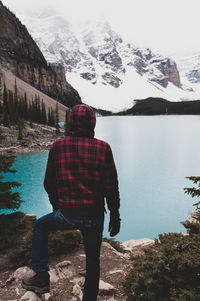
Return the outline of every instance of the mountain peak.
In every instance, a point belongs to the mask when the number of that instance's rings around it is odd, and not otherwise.
[[[180,100],[186,97],[184,92],[181,88],[182,86],[176,62],[170,58],[156,54],[149,48],[136,47],[131,43],[123,39],[123,37],[112,28],[112,24],[103,17],[93,19],[81,24],[81,27],[76,28],[64,18],[52,12],[45,12],[44,15],[49,16],[42,19],[35,18],[29,26],[27,21],[28,27],[32,35],[39,46],[48,62],[61,63],[64,67],[66,71],[66,79],[76,87],[81,95],[84,102],[94,105],[94,99],[98,98],[102,100],[102,95],[109,95],[116,103],[116,107],[120,107],[116,99],[120,100],[122,107],[124,103],[132,104],[133,99],[143,98],[151,96],[163,97],[169,100]],[[107,104],[97,105],[102,108],[110,108],[110,99]],[[196,97],[190,93],[186,96],[193,98]],[[100,90],[101,93],[95,92]]]

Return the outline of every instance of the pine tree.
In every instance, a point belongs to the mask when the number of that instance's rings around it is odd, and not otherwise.
[[[5,84],[4,82],[3,98],[3,125],[6,127],[10,126],[9,125],[8,110],[8,98],[7,89]]]
[[[24,96],[24,103],[23,107],[24,105],[23,112],[23,117],[26,121],[27,120],[29,119],[28,106],[27,99],[27,95],[25,91]]]
[[[67,111],[66,109],[65,122],[64,126],[65,134],[66,137],[69,136],[69,120],[70,110],[68,109]]]
[[[16,124],[16,117],[17,119],[16,113],[14,109],[13,93],[13,92],[9,90],[8,93],[8,107],[9,115],[10,125],[12,125]]]
[[[51,125],[51,111],[49,107],[48,112],[48,125]]]
[[[15,157],[13,156],[1,155],[0,153],[0,209],[12,209],[14,210],[18,209],[23,201],[21,200],[19,192],[13,192],[12,189],[13,188],[21,186],[21,184],[17,182],[13,181],[3,182],[4,177],[1,173],[7,173],[9,172],[14,173],[18,171],[11,169],[11,167],[15,161]],[[4,138],[1,131],[0,132],[0,143]]]
[[[2,75],[0,71],[0,103],[2,99]]]
[[[18,209],[23,201],[21,200],[20,195],[18,192],[12,192],[12,188],[18,187],[22,185],[21,184],[13,181],[3,182],[2,181],[4,177],[1,173],[6,173],[10,172],[12,173],[16,172],[16,170],[12,170],[11,167],[15,161],[15,157],[12,156],[0,155],[0,209]]]
[[[7,89],[5,84],[4,82],[3,96],[3,102],[4,110],[7,110],[8,108],[8,98]]]
[[[15,78],[14,94],[14,104],[15,116],[18,116],[18,96],[17,83]]]
[[[1,128],[0,131],[0,143],[1,145],[1,141],[5,138],[3,134]]]
[[[43,98],[42,100],[42,107],[41,116],[42,116],[41,121],[44,125],[45,124],[47,123],[46,110],[45,105],[43,101]]]
[[[187,230],[190,234],[196,233],[194,234],[200,233],[200,200],[199,200],[192,205],[196,207],[195,213],[192,215],[192,219],[190,221],[190,219],[183,222],[182,223],[183,225]],[[196,187],[184,188],[185,193],[190,195],[193,199],[195,197],[200,198],[200,177],[198,176],[190,176],[192,177],[187,177],[189,180],[193,182],[193,184],[197,185]]]
[[[57,136],[60,132],[59,121],[59,117],[58,104],[58,100],[56,103],[55,118],[55,122],[56,132]]]
[[[23,135],[24,121],[23,119],[19,119],[18,122],[18,140],[22,140],[23,139]]]

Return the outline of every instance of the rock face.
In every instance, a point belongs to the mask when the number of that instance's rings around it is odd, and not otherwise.
[[[177,57],[176,59],[180,73],[181,78],[185,83],[185,79],[186,79],[188,83],[198,84],[200,81],[200,52],[196,52],[196,53],[182,57]]]
[[[17,76],[41,91],[52,97],[57,98],[64,104],[70,106],[81,102],[78,92],[67,83],[64,74],[64,70],[62,66],[58,64],[52,66],[47,63],[45,58],[25,27],[14,14],[7,9],[0,0],[0,64],[1,66],[10,70]]]
[[[170,82],[179,88],[181,85],[179,75],[176,64],[173,60],[155,54],[149,49],[140,49],[131,44],[124,41],[121,36],[112,29],[110,24],[105,19],[99,19],[92,22],[88,22],[82,25],[80,32],[75,32],[72,26],[68,21],[51,11],[33,17],[32,19],[24,17],[24,21],[48,62],[60,63],[64,66],[67,73],[73,73],[77,74],[94,85],[99,82],[117,88],[122,84],[128,70],[133,69],[142,76],[146,76],[151,81],[156,82],[165,88]]]

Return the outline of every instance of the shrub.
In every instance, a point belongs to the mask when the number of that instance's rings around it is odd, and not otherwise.
[[[76,230],[71,230],[73,231],[57,231],[49,234],[49,255],[55,256],[53,255],[59,255],[69,253],[77,249],[79,246],[82,239],[82,237],[80,231]]]
[[[7,249],[12,247],[14,248],[18,242],[19,238],[20,237],[26,232],[28,231],[29,224],[26,219],[26,215],[24,213],[20,212],[16,212],[11,214],[6,215],[4,214],[0,215],[0,223],[1,227],[0,236],[0,250],[1,252],[7,250]]]
[[[6,252],[9,256],[11,262],[14,266],[18,266],[32,263],[31,262],[32,236],[33,227],[33,223],[24,213],[20,212],[16,212],[8,215],[0,215],[0,223],[1,227],[0,236],[0,253],[4,253]],[[49,234],[49,256],[55,256],[72,252],[77,249],[82,239],[80,231],[57,231]]]
[[[172,233],[167,234],[159,235],[159,240],[155,240],[155,245],[145,251],[144,255],[138,257],[133,263],[133,268],[128,275],[124,284],[124,287],[128,297],[127,301],[169,301],[200,300],[200,234],[187,235]],[[192,294],[192,299],[189,299]]]
[[[59,231],[53,232],[49,234],[48,243],[48,250],[49,256],[56,256],[69,253],[74,251],[79,247],[82,237],[79,231],[74,231],[76,230],[71,231],[65,230],[67,231]],[[10,259],[13,265],[15,266],[26,265],[31,263],[31,259],[32,239],[32,231],[27,234],[25,239],[18,244],[16,248],[11,250]]]
[[[155,245],[145,250],[143,255],[134,258],[133,267],[127,276],[124,283],[124,287],[128,297],[127,301],[200,301],[200,202],[198,201],[193,205],[196,207],[195,214],[193,214],[192,219],[182,222],[187,230],[188,234],[186,235],[176,233],[160,234],[158,240],[155,240]],[[185,192],[193,197],[200,197],[200,177],[189,177],[197,187],[185,188]]]

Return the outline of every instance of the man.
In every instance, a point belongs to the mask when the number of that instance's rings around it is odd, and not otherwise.
[[[74,106],[69,117],[69,123],[70,135],[63,139],[57,140],[51,147],[49,154],[44,182],[44,186],[48,194],[51,203],[53,207],[53,212],[40,218],[35,222],[33,235],[32,256],[32,268],[35,272],[35,276],[23,280],[22,285],[25,289],[34,291],[37,293],[44,293],[49,291],[48,256],[48,233],[57,230],[78,229],[82,232],[86,257],[86,277],[84,286],[83,301],[96,301],[98,293],[100,266],[100,250],[102,237],[104,218],[104,198],[106,198],[107,206],[110,212],[110,216],[109,231],[111,236],[115,236],[120,230],[120,223],[119,208],[120,204],[117,174],[111,149],[108,143],[94,138],[94,130],[96,122],[95,114],[91,107],[83,104]]]

